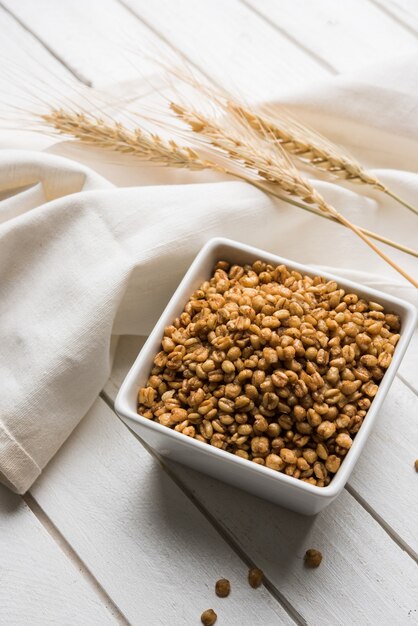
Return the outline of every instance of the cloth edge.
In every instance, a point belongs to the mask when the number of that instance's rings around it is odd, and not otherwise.
[[[0,424],[0,473],[9,487],[16,493],[22,495],[28,490],[41,473],[41,469],[35,461],[27,452],[23,447],[8,431],[3,424]]]

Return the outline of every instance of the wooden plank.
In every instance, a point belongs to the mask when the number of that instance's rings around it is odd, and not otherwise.
[[[368,0],[378,7],[390,17],[395,20],[407,30],[413,34],[418,35],[418,6],[415,0]]]
[[[359,0],[347,0],[343,3],[327,0],[318,0],[314,3],[309,0],[282,0],[278,3],[274,0],[243,0],[247,6],[251,6],[257,15],[263,15],[268,22],[274,24],[280,33],[286,33],[316,57],[328,63],[337,72],[350,71],[363,67],[365,63],[379,62],[402,53],[416,52],[418,48],[418,39],[411,33],[372,3]]]
[[[32,626],[43,626],[47,624],[67,624],[84,626],[88,624],[117,624],[118,622],[103,604],[95,591],[78,571],[75,565],[69,561],[21,498],[13,494],[0,485],[0,543],[1,565],[0,604],[0,623],[8,626],[28,624]]]
[[[399,369],[399,374],[403,381],[418,395],[418,329],[416,329],[407,352],[403,360]]]
[[[384,523],[418,560],[418,537],[417,530],[418,508],[418,483],[414,462],[418,455],[418,397],[397,377],[381,410],[378,420],[352,475],[349,482],[350,487],[358,494],[369,510],[374,510]]]
[[[1,30],[0,45],[0,59],[2,66],[0,73],[0,102],[1,148],[44,149],[56,142],[55,138],[24,130],[27,124],[20,122],[21,112],[14,109],[11,117],[11,106],[17,106],[32,110],[36,104],[32,94],[37,90],[41,95],[46,85],[50,85],[54,82],[61,85],[74,79],[73,75],[58,61],[29,33],[6,11],[0,5],[0,26]]]
[[[12,0],[4,0],[3,4],[55,54],[84,81],[98,86],[106,84],[148,77],[155,73],[156,66],[144,57],[138,58],[130,53],[131,47],[139,47],[150,54],[154,50],[161,54],[165,48],[164,44],[137,19],[132,16],[124,7],[115,0],[90,0],[86,2],[70,0],[62,0],[58,3],[54,3],[49,0],[37,0],[36,4],[28,0],[21,0],[17,3]]]
[[[137,624],[198,624],[201,611],[211,607],[217,611],[220,623],[240,623],[240,617],[249,623],[294,624],[292,620],[277,601],[263,588],[254,593],[246,581],[247,567],[155,460],[116,417],[100,398],[47,468],[32,490],[33,496],[130,622]],[[215,581],[223,576],[230,579],[233,591],[227,601],[218,599],[213,590]]]
[[[52,79],[56,80],[74,78],[71,70],[55,57],[53,51],[48,49],[36,34],[31,32],[30,27],[20,20],[18,16],[8,7],[6,2],[0,4],[0,22],[1,28],[0,51],[2,62],[2,71],[0,75],[1,79],[8,78],[7,69],[12,77],[14,72],[24,76],[30,87],[29,79],[34,76],[43,80]],[[11,87],[14,81],[9,79]]]
[[[154,0],[151,4],[140,0],[123,0],[123,4],[127,6],[148,25],[214,80],[254,101],[259,101],[277,97],[294,87],[303,85],[328,75],[328,71],[308,54],[285,35],[277,31],[236,0],[230,0],[226,3],[221,0],[199,3],[198,8],[193,0],[177,0],[174,4],[168,0]]]
[[[148,337],[133,335],[125,335],[120,337],[115,352],[111,375],[104,389],[105,393],[109,399],[113,402],[124,379],[130,368]]]

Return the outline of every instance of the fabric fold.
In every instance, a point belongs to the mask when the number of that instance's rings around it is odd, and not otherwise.
[[[3,424],[0,424],[0,450],[2,482],[9,486],[18,493],[25,493],[40,474],[42,470],[35,461],[15,438],[8,432]]]

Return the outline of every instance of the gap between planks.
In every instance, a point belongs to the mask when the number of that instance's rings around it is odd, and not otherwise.
[[[213,79],[188,56],[179,49],[176,48],[170,41],[170,40],[161,33],[150,23],[145,19],[136,13],[134,9],[132,8],[122,0],[116,0],[117,3],[133,17],[140,22],[174,52],[179,57],[193,67],[210,82],[214,82]]]
[[[0,8],[3,10],[15,20],[23,30],[30,34],[43,48],[71,74],[75,79],[88,87],[92,86],[91,81],[73,68],[63,59],[41,38],[32,30],[18,17],[6,6],[0,1]]]
[[[163,470],[197,509],[214,528],[221,537],[231,548],[237,555],[249,568],[256,566],[255,562],[245,552],[231,534],[227,532],[214,516],[209,512],[189,489],[184,484],[178,477],[164,462],[163,458],[154,450],[149,446],[121,420],[120,420],[123,425],[128,431],[147,451],[154,459],[156,459]],[[292,620],[299,626],[308,626],[307,622],[287,599],[275,586],[270,580],[265,577],[263,584],[272,596],[283,608]],[[114,407],[114,402],[110,396],[103,390],[99,396],[113,412],[118,419],[120,419],[116,413]]]
[[[119,608],[113,601],[100,584],[90,570],[47,515],[31,494],[28,492],[22,496],[22,499],[66,557],[73,563],[80,574],[86,581],[94,591],[106,608],[116,620],[120,626],[130,626],[130,623],[123,614]]]
[[[387,3],[383,4],[378,0],[368,0],[368,2],[377,8],[383,13],[390,18],[409,33],[418,38],[418,33],[416,29],[400,18],[392,11],[385,4]]]
[[[403,377],[403,375],[398,373],[397,376],[397,377],[414,395],[418,396],[418,392],[410,382]]]
[[[296,38],[290,34],[287,30],[280,27],[269,19],[257,8],[253,6],[245,0],[239,0],[243,5],[272,28],[277,31],[296,47],[309,56],[321,66],[325,71],[334,76],[339,74],[338,70],[324,59],[302,43]]]
[[[349,484],[344,487],[357,502],[379,525],[394,542],[413,560],[418,564],[418,555],[391,527],[361,495]]]

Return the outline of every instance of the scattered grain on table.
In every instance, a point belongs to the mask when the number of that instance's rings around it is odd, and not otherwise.
[[[204,626],[211,626],[215,623],[217,619],[217,615],[213,609],[207,609],[202,613],[201,617],[201,621]]]
[[[222,598],[227,597],[230,593],[231,588],[230,583],[230,581],[224,578],[220,578],[216,583],[215,586],[215,592],[217,596]]]
[[[308,549],[305,554],[304,561],[306,566],[310,568],[317,568],[321,564],[322,558],[322,554],[319,550],[315,549]]]
[[[254,567],[249,569],[248,576],[248,581],[251,587],[253,588],[257,588],[262,584],[264,575],[263,574],[262,570],[256,567]]]

